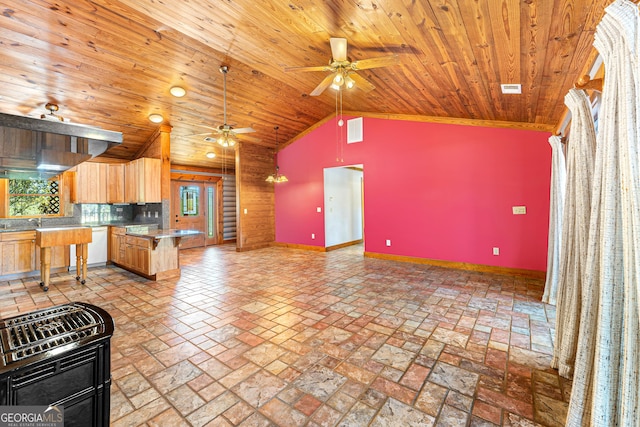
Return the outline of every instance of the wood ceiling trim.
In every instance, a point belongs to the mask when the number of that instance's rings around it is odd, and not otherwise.
[[[515,122],[491,120],[472,119],[431,116],[396,114],[376,113],[349,111],[344,111],[342,115],[353,116],[359,116],[373,118],[378,118],[392,120],[398,120],[433,123],[462,125],[495,128],[506,128],[522,130],[528,130],[546,132],[552,132],[554,129],[554,125],[522,122]]]

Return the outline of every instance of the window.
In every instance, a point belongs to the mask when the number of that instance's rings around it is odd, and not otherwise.
[[[61,207],[60,189],[61,185],[60,181],[56,179],[50,180],[26,179],[9,179],[7,184],[8,208],[8,217],[56,216],[60,215]]]
[[[196,216],[200,215],[199,208],[200,210],[200,188],[197,186],[181,186],[179,192],[180,190],[180,206],[181,212],[179,213],[183,216]]]

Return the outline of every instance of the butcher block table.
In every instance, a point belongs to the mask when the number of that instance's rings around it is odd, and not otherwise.
[[[40,247],[41,255],[41,264],[40,268],[41,274],[41,280],[40,285],[46,293],[48,290],[50,276],[51,256],[51,247],[60,246],[76,245],[76,259],[77,273],[76,280],[82,279],[80,283],[85,284],[86,280],[87,268],[88,243],[92,242],[92,231],[91,227],[81,226],[75,227],[43,228],[36,229],[36,245]]]

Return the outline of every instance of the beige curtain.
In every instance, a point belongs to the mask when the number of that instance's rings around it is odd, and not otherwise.
[[[640,162],[639,91],[640,87],[639,64],[639,7],[628,0],[618,0],[607,7],[602,22],[598,25],[594,44],[604,59],[605,77],[595,162],[586,270],[584,277],[582,306],[575,371],[567,422],[568,426],[638,426],[640,417],[638,397],[640,393],[639,369],[640,363],[638,349],[639,340],[638,298],[640,257]]]
[[[576,353],[582,294],[582,280],[586,266],[593,171],[596,141],[596,137],[590,100],[584,90],[571,89],[565,97],[565,102],[571,113],[571,135],[567,148],[567,181],[563,220],[562,221],[562,241],[557,303],[556,334],[552,367],[559,369],[559,374],[566,378],[572,377]]]
[[[551,136],[548,140],[552,150],[552,163],[550,193],[550,202],[548,244],[547,271],[545,286],[542,300],[543,302],[555,305],[557,294],[562,241],[562,229],[563,209],[565,197],[566,177],[566,171],[565,158],[560,136]]]

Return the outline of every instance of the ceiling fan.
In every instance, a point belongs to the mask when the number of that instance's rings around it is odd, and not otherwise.
[[[259,138],[252,137],[244,134],[256,132],[253,128],[249,127],[239,128],[235,128],[227,123],[226,83],[226,79],[229,67],[225,65],[220,67],[219,71],[223,74],[223,112],[224,110],[223,124],[217,127],[213,127],[202,125],[198,125],[212,130],[220,136],[214,138],[210,136],[205,137],[204,140],[208,142],[216,142],[223,147],[233,147],[236,143],[236,139],[241,134],[241,138],[253,142],[261,142]]]
[[[347,55],[347,38],[330,38],[330,42],[332,57],[328,65],[322,66],[300,67],[291,67],[285,68],[285,72],[294,71],[328,71],[332,73],[325,77],[321,82],[310,94],[312,96],[319,96],[326,88],[331,87],[336,90],[344,88],[349,89],[356,86],[368,93],[376,87],[363,77],[356,73],[356,71],[393,65],[397,63],[398,59],[396,55],[385,56],[381,57],[354,61],[350,61]]]

